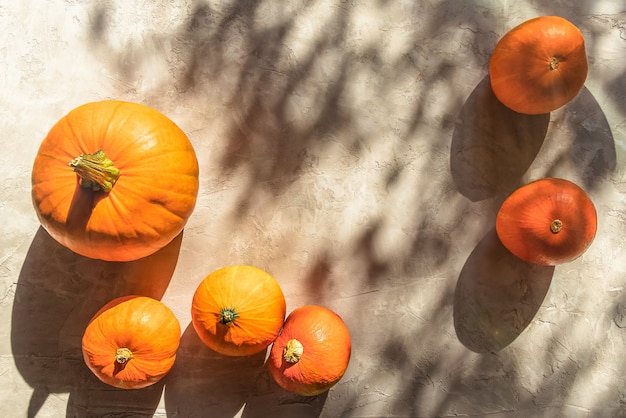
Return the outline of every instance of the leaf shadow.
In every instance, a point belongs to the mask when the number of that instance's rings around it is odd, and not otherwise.
[[[478,353],[495,353],[508,346],[530,325],[548,292],[554,271],[554,266],[539,266],[520,260],[508,251],[498,239],[495,228],[492,228],[477,245],[468,258],[459,275],[454,296],[454,327],[459,341],[469,349]]]
[[[546,155],[541,157],[551,159],[540,165],[549,167],[543,175],[545,177],[565,177],[565,171],[574,172],[579,179],[575,180],[585,189],[590,191],[596,188],[614,172],[617,166],[617,161],[615,142],[610,125],[604,112],[592,93],[587,87],[583,87],[579,94],[567,105],[567,112],[559,113],[557,117],[553,117],[551,130],[553,135],[550,141],[546,141]]]

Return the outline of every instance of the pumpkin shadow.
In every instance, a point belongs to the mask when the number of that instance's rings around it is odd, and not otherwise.
[[[320,416],[330,391],[327,391],[315,396],[305,396],[294,394],[283,389],[275,382],[266,364],[258,373],[253,390],[249,392],[249,396],[246,400],[246,404],[241,415],[242,418],[263,418],[267,417],[280,418],[289,418],[293,417],[306,418],[316,418]]]
[[[548,291],[554,271],[554,266],[542,266],[529,263],[517,258],[503,246],[494,228],[483,237],[470,255],[461,272],[456,286],[454,298],[454,326],[459,341],[469,349],[478,353],[494,353],[500,351],[511,343],[528,327],[541,305]]]
[[[29,404],[28,417],[35,417],[50,393],[71,393],[67,411],[73,416],[83,416],[84,411],[94,414],[94,405],[106,412],[132,404],[140,408],[153,410],[158,404],[161,395],[159,390],[138,390],[122,394],[98,381],[84,364],[81,346],[82,335],[87,324],[98,309],[113,298],[129,294],[138,294],[160,299],[163,295],[174,272],[182,239],[182,233],[163,249],[148,257],[133,262],[109,262],[86,258],[75,253],[56,242],[41,226],[34,237],[22,266],[16,288],[11,320],[11,347],[16,367],[24,379],[34,390]],[[105,393],[108,400],[98,397]]]
[[[121,389],[109,386],[101,382],[91,373],[89,378],[84,380],[84,385],[79,389],[71,391],[67,407],[66,418],[105,416],[127,416],[148,418],[153,417],[162,396],[164,382],[162,380],[146,388],[129,390]]]
[[[550,114],[528,115],[517,113],[503,105],[496,97],[491,88],[488,74],[475,88],[464,104],[458,116],[452,139],[450,155],[450,165],[452,177],[460,193],[473,201],[481,201],[495,196],[500,193],[507,193],[517,187],[520,179],[528,169],[537,155],[544,141],[550,120]]]
[[[241,410],[249,394],[253,389],[258,376],[263,367],[265,356],[264,352],[248,356],[234,357],[222,355],[210,349],[201,340],[190,323],[182,334],[176,361],[173,367],[164,379],[165,383],[164,399],[166,412],[168,417],[202,418],[207,417],[233,417]]]

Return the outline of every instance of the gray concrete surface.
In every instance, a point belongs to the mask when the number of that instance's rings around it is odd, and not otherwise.
[[[625,169],[626,111],[626,7],[620,0],[302,1],[158,1],[0,0],[0,168],[1,172],[0,229],[0,416],[5,417],[446,417],[626,417]],[[201,177],[198,205],[182,236],[157,257],[125,264],[87,260],[57,245],[39,226],[30,199],[30,170],[40,142],[57,119],[81,103],[110,98],[141,102],[166,113],[190,135],[200,161]],[[285,291],[289,311],[305,303],[323,304],[343,316],[353,336],[353,355],[346,375],[328,394],[305,399],[282,391],[270,380],[262,355],[238,359],[224,358],[203,347],[190,326],[190,300],[199,281],[216,268],[233,264],[251,264],[273,273]],[[585,87],[574,101],[546,116],[524,117],[509,113],[494,100],[488,85],[488,63],[493,46],[506,31],[530,17],[556,14],[575,22],[586,38],[590,67]],[[128,291],[158,296],[176,312],[183,330],[179,359],[169,376],[157,386],[137,391],[114,390],[99,383],[81,362],[80,341],[85,322],[101,304]],[[579,260],[553,268],[533,266],[514,259],[499,243],[494,232],[495,215],[502,200],[519,185],[544,176],[564,177],[584,186],[597,206],[600,227],[594,243]],[[138,271],[151,275],[150,283],[140,279]]]

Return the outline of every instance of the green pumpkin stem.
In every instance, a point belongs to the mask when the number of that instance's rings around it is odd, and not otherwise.
[[[289,363],[294,364],[298,362],[303,354],[303,345],[296,339],[290,339],[286,344],[283,353],[283,358]]]
[[[225,325],[230,325],[240,316],[234,308],[223,308],[220,313],[220,323],[224,324]]]
[[[116,363],[122,365],[126,363],[133,358],[133,355],[131,350],[127,348],[118,348],[116,351],[115,360],[116,358]]]
[[[104,151],[99,150],[91,154],[82,154],[70,162],[69,166],[77,173],[81,180],[81,186],[96,191],[110,192],[120,175],[120,171],[114,166],[112,161],[108,159]]]

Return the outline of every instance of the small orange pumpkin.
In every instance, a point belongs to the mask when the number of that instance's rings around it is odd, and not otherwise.
[[[286,313],[286,302],[282,291],[277,281],[267,272],[252,266],[229,266],[217,270],[208,275],[200,284],[194,293],[191,311],[193,327],[201,340],[210,348],[219,353],[230,356],[243,356],[255,354],[267,348],[276,338],[283,324]]]
[[[55,240],[79,254],[87,257],[109,261],[130,261],[150,255],[171,242],[182,230],[195,205],[198,191],[198,164],[193,147],[186,135],[176,124],[159,112],[141,104],[110,100],[85,104],[69,112],[54,125],[40,146],[34,162],[32,174],[32,198],[37,215],[42,225]]]
[[[506,106],[519,113],[528,114],[540,114],[550,112],[564,105],[576,96],[584,85],[588,71],[588,65],[583,35],[577,27],[566,19],[556,16],[542,16],[524,22],[512,29],[501,38],[495,47],[490,62],[489,70],[492,89],[498,99]]]
[[[597,228],[597,215],[593,203],[584,190],[569,180],[554,178],[545,178],[527,184],[514,191],[502,204],[496,217],[496,232],[503,245],[512,253],[523,260],[540,265],[555,265],[571,261],[582,255],[593,241]]]
[[[351,354],[351,341],[348,329],[341,317],[334,312],[324,307],[313,305],[308,305],[296,309],[286,319],[283,329],[273,345],[270,353],[268,365],[272,376],[279,386],[290,392],[305,396],[315,396],[328,390],[339,381],[344,374],[348,366]]]
[[[98,311],[87,326],[82,339],[82,350],[85,363],[89,368],[102,382],[115,387],[126,389],[136,389],[149,386],[161,380],[170,370],[174,364],[180,340],[180,324],[171,310],[162,302],[148,297],[131,295],[114,299]]]

